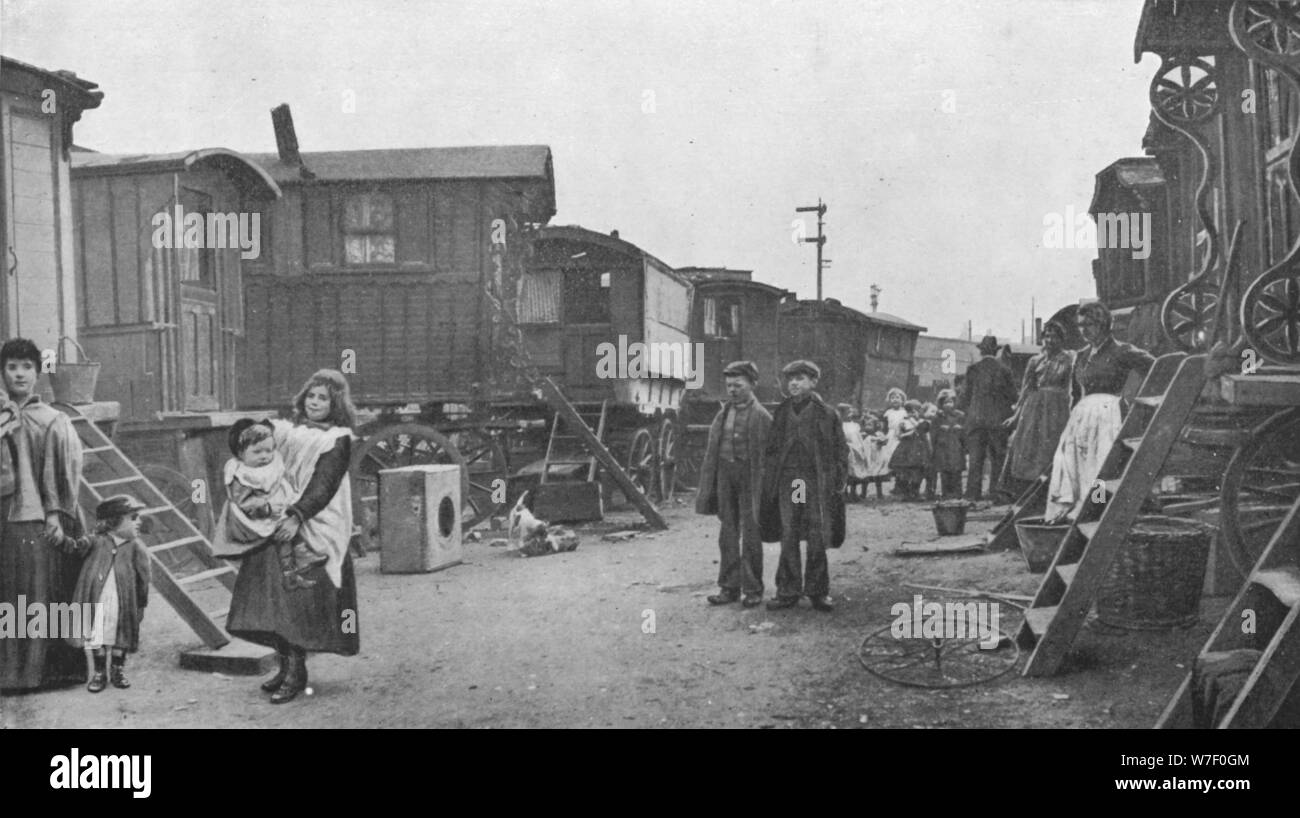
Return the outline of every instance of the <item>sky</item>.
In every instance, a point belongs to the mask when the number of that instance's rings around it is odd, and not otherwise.
[[[1017,340],[1035,305],[1038,317],[1095,295],[1089,248],[1044,248],[1045,220],[1087,211],[1097,172],[1120,157],[1139,156],[1149,114],[1147,87],[1159,62],[1152,54],[1136,65],[1131,53],[1142,0],[751,0],[612,0],[452,2],[391,0],[222,0],[0,0],[0,52],[47,69],[68,69],[99,84],[106,100],[76,125],[77,144],[109,153],[163,152],[218,146],[253,152],[275,151],[269,109],[289,102],[302,151],[500,144],[547,144],[554,153],[558,212],[552,222],[619,234],[672,266],[721,266],[753,270],[755,278],[813,298],[816,293],[815,245],[798,242],[795,207],[827,202],[824,295],[867,312],[871,284],[881,288],[879,308],[947,336],[988,331]],[[801,227],[815,236],[815,216]]]

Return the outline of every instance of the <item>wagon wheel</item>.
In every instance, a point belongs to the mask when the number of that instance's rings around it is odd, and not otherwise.
[[[979,637],[951,639],[919,638],[897,638],[891,633],[895,626],[891,623],[865,637],[859,649],[859,661],[868,672],[883,679],[910,687],[941,688],[965,687],[991,681],[1009,672],[1016,666],[1020,653],[1019,648],[1008,633],[1001,631],[998,647],[990,649],[981,648]]]
[[[377,534],[378,472],[385,469],[422,465],[451,464],[461,466],[462,530],[467,531],[488,517],[496,507],[491,501],[493,482],[498,476],[504,481],[506,474],[504,454],[494,440],[477,429],[452,430],[445,434],[430,426],[414,423],[400,423],[384,426],[368,436],[353,456],[351,471],[354,484],[354,505],[364,544],[369,548]]]
[[[1242,297],[1241,322],[1247,343],[1267,360],[1285,364],[1300,363],[1300,274],[1293,270],[1282,269],[1272,271],[1255,280]]]
[[[1186,124],[1202,121],[1215,113],[1219,96],[1215,66],[1200,56],[1171,60],[1167,59],[1153,79],[1150,88],[1150,99],[1169,119]]]
[[[677,448],[676,462],[676,483],[679,488],[688,491],[693,491],[699,488],[700,473],[702,469],[707,443],[707,434],[693,433],[688,425]]]
[[[1238,2],[1232,7],[1230,30],[1233,39],[1240,48],[1253,58],[1267,60],[1294,56],[1300,49],[1300,11],[1286,4],[1261,2]]]
[[[466,517],[463,527],[467,530],[488,517],[501,514],[505,510],[509,469],[508,458],[496,437],[476,427],[462,427],[442,430],[460,453],[468,474],[468,504],[474,508],[475,517],[472,522]]]
[[[214,528],[213,501],[210,485],[206,491],[204,502],[194,502],[195,488],[193,480],[183,474],[164,465],[150,463],[138,466],[141,473],[163,494],[166,499],[206,537],[211,539]]]
[[[1161,311],[1161,325],[1167,337],[1182,350],[1192,352],[1206,348],[1214,342],[1209,336],[1219,298],[1216,284],[1207,280],[1192,282],[1176,289],[1166,298]]]
[[[1225,541],[1232,561],[1243,577],[1248,576],[1283,519],[1300,494],[1300,409],[1290,409],[1274,415],[1254,430],[1246,443],[1236,451],[1228,465],[1221,489],[1221,522]]]
[[[664,418],[661,425],[658,444],[656,489],[660,503],[670,503],[677,487],[677,461],[678,439],[676,426],[670,418]]]
[[[648,495],[655,482],[655,442],[649,429],[641,428],[636,430],[629,443],[628,454],[625,463],[625,469],[632,482],[642,493]]]

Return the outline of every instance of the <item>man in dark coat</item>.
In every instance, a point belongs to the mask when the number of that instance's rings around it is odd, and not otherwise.
[[[776,579],[776,597],[766,604],[772,610],[794,607],[802,595],[808,595],[815,610],[831,611],[833,607],[829,594],[829,577],[826,547],[839,547],[844,539],[844,515],[843,492],[848,473],[848,449],[839,415],[814,391],[821,372],[815,363],[800,359],[783,368],[789,396],[775,411],[765,456],[763,498],[759,517],[764,541],[781,541],[781,553]],[[801,571],[800,540],[807,540],[806,569]]]
[[[758,516],[761,500],[763,458],[772,417],[753,395],[758,378],[758,368],[749,360],[730,363],[723,371],[730,401],[718,412],[710,427],[696,503],[697,514],[717,514],[720,520],[719,543],[720,554],[719,593],[706,598],[711,605],[728,604],[742,598],[743,607],[755,607],[761,602],[763,593],[763,555]]]
[[[996,358],[999,346],[994,336],[984,336],[978,347],[982,358],[968,368],[965,374],[965,388],[960,395],[958,409],[965,413],[965,424],[970,458],[966,494],[968,500],[980,500],[983,496],[983,476],[986,459],[991,462],[990,495],[1001,472],[1007,449],[1008,430],[1002,424],[1011,416],[1018,396],[1014,378],[1009,367]]]

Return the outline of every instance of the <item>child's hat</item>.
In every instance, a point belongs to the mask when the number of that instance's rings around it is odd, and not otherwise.
[[[111,497],[99,503],[96,509],[96,519],[102,521],[123,517],[135,512],[143,510],[147,507],[134,497],[124,494]]]
[[[251,418],[241,418],[232,425],[228,433],[228,444],[232,454],[239,457],[241,449],[240,440],[244,432],[251,427],[258,425],[263,425],[269,428],[273,428],[269,421],[263,420],[259,421]]]
[[[788,378],[800,375],[805,375],[813,379],[820,379],[821,372],[819,367],[814,362],[805,359],[801,359],[789,363],[782,368],[782,375]]]

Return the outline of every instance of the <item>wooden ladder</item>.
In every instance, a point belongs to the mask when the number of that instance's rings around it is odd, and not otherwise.
[[[1040,475],[1019,497],[989,533],[985,547],[988,550],[1005,550],[1017,544],[1015,522],[1043,512],[1050,481],[1050,470],[1048,474]]]
[[[590,482],[595,480],[599,465],[596,457],[589,454],[584,458],[579,458],[577,453],[571,451],[562,453],[557,450],[556,441],[574,441],[585,442],[585,438],[579,433],[561,434],[562,430],[569,431],[570,424],[561,412],[557,411],[553,420],[539,482],[545,485],[551,475],[551,466],[584,465],[588,466],[586,481]],[[608,401],[602,401],[598,412],[583,413],[574,408],[578,415],[581,426],[589,430],[595,421],[595,438],[603,445],[605,439],[608,405]]]
[[[1157,728],[1213,727],[1222,728],[1266,728],[1293,694],[1300,695],[1300,621],[1300,512],[1299,497],[1275,533],[1238,594],[1203,647],[1194,664],[1156,724]],[[1192,689],[1196,670],[1228,652],[1242,649],[1254,649],[1262,652],[1241,689],[1237,692],[1229,709],[1217,725],[1195,723]],[[1248,610],[1254,628],[1246,628]]]
[[[1016,638],[1021,649],[1032,651],[1023,675],[1040,676],[1056,674],[1080,629],[1112,559],[1126,537],[1161,474],[1166,459],[1186,427],[1206,381],[1203,356],[1174,353],[1160,357],[1148,373],[1124,422],[1119,436],[1102,465],[1094,487],[1080,487],[1087,494],[1077,518],[1066,531]]]
[[[79,496],[84,518],[89,519],[98,503],[110,496],[121,494],[133,497],[147,507],[141,513],[151,530],[140,537],[150,558],[153,585],[208,648],[221,648],[232,640],[222,627],[228,614],[237,571],[233,566],[213,555],[210,542],[91,420],[70,405],[54,404],[69,417],[81,443],[84,459]]]
[[[557,385],[548,377],[543,377],[539,385],[543,397],[557,414],[557,424],[562,417],[568,428],[574,432],[595,461],[613,478],[622,491],[636,506],[648,523],[656,529],[667,529],[667,524],[653,504],[638,488],[613,455],[587,424],[577,410],[564,396]]]

